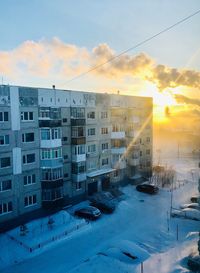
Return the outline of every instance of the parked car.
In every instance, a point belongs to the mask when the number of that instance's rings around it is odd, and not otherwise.
[[[103,200],[96,200],[95,202],[95,200],[90,204],[93,206],[97,208],[102,212],[107,213],[112,213],[115,209],[115,203],[111,201]]]
[[[115,259],[127,264],[140,263],[144,261],[150,257],[148,256],[150,256],[148,252],[139,246],[134,243],[130,241],[125,240],[121,240],[113,244],[113,245],[97,254],[100,255],[102,255],[112,259],[112,260]]]
[[[188,208],[200,210],[200,205],[197,203],[191,203],[189,204],[184,204],[179,207],[182,209]]]
[[[89,206],[76,210],[74,214],[77,216],[85,218],[92,220],[94,220],[100,217],[101,215],[101,213],[99,209],[95,207],[91,206]]]
[[[91,205],[98,208],[101,211],[105,213],[111,213],[115,210],[116,206],[114,200],[114,198],[112,194],[108,192],[99,192],[101,193],[94,194],[94,195],[90,197]]]
[[[144,184],[137,185],[136,188],[137,191],[150,194],[154,194],[158,193],[159,189],[157,186],[144,183]]]
[[[200,272],[200,257],[198,256],[194,256],[196,257],[189,257],[187,263],[188,266],[191,271],[196,272]]]
[[[192,196],[190,200],[191,200],[192,203],[198,203],[200,198],[200,196]]]
[[[176,210],[172,212],[172,216],[175,217],[179,217],[195,220],[200,221],[200,211],[195,209],[190,208],[186,208],[181,210]]]

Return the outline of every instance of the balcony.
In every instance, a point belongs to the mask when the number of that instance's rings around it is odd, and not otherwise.
[[[79,174],[72,174],[72,181],[75,182],[81,182],[86,180],[86,173],[81,173]]]
[[[140,164],[139,159],[140,158],[134,159],[130,158],[128,161],[128,164],[132,166],[138,166]]]
[[[86,161],[86,154],[73,155],[72,153],[72,161],[75,162]]]
[[[46,159],[40,160],[40,167],[43,168],[51,168],[62,167],[63,165],[63,158],[55,158],[53,159]]]
[[[50,180],[43,180],[41,181],[42,189],[51,189],[63,186],[63,179],[61,178],[57,179],[48,181]]]
[[[64,198],[62,195],[61,197],[51,200],[42,200],[42,207],[46,209],[56,210],[62,208],[64,204]]]
[[[122,169],[126,168],[126,161],[125,160],[121,160],[121,161],[112,162],[112,167],[115,169]]]
[[[45,119],[40,119],[39,122],[39,127],[61,127],[61,120],[53,120],[49,119],[43,120]]]
[[[60,147],[62,146],[61,139],[53,139],[49,140],[41,140],[40,145],[41,148],[53,148]]]
[[[86,138],[82,136],[80,137],[72,137],[71,140],[71,144],[73,145],[77,145],[86,144]]]
[[[111,150],[111,154],[124,154],[126,151],[126,147],[115,147],[117,148],[112,148]]]
[[[71,119],[71,126],[85,126],[86,122],[86,120],[84,119]]]
[[[125,138],[125,132],[124,131],[120,131],[118,132],[111,132],[111,139],[121,139]]]

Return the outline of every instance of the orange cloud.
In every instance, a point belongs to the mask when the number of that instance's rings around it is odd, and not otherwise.
[[[200,72],[192,70],[184,70],[173,68],[171,68],[161,64],[156,64],[154,60],[144,52],[133,56],[128,54],[124,54],[116,58],[117,53],[106,44],[100,44],[90,51],[85,48],[79,47],[75,45],[67,44],[56,38],[54,38],[49,40],[43,39],[37,42],[33,41],[26,41],[16,48],[10,51],[0,51],[0,74],[9,78],[11,80],[16,78],[18,82],[23,83],[22,79],[27,78],[45,79],[49,81],[65,82],[81,73],[86,72],[94,66],[100,66],[90,74],[94,79],[97,75],[107,79],[118,80],[126,79],[127,75],[134,83],[134,79],[139,79],[153,83],[158,87],[160,91],[170,87],[184,86],[196,88],[200,87]],[[105,65],[101,66],[102,63],[106,63]],[[112,63],[108,61],[112,59]]]

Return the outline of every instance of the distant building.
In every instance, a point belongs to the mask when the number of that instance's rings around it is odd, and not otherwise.
[[[107,94],[63,90],[0,85],[0,223],[41,208],[54,208],[79,201],[96,192],[118,186],[123,182],[127,183],[140,176],[150,176],[152,171],[152,98],[147,98]]]

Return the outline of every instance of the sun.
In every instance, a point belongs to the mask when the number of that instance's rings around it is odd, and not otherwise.
[[[168,118],[166,115],[166,110],[168,106],[169,108],[174,106],[177,104],[170,90],[166,90],[162,92],[158,90],[158,88],[153,84],[149,84],[151,83],[147,84],[146,84],[143,89],[140,93],[141,96],[148,96],[153,98],[153,102],[154,108],[153,110],[154,114],[154,121],[161,122],[165,122],[169,119]]]

